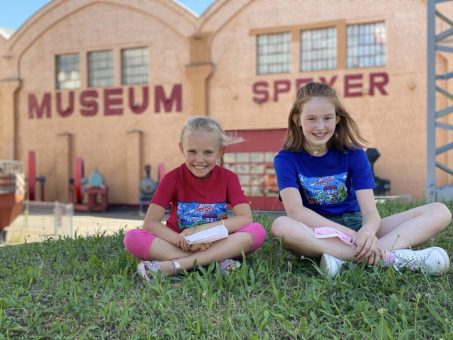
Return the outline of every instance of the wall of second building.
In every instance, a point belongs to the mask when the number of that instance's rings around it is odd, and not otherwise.
[[[370,146],[378,148],[381,155],[374,167],[379,177],[390,179],[392,183],[392,193],[408,193],[418,198],[422,198],[425,182],[426,168],[426,55],[420,51],[426,51],[426,38],[425,25],[419,24],[426,21],[426,4],[422,1],[389,1],[379,2],[358,0],[341,2],[323,1],[314,3],[309,1],[302,2],[290,1],[278,7],[272,0],[246,2],[233,18],[224,23],[215,16],[205,24],[205,29],[214,31],[211,49],[213,62],[216,66],[216,73],[211,77],[209,104],[211,114],[223,121],[228,129],[243,127],[267,128],[271,126],[277,128],[286,127],[288,114],[294,99],[298,80],[302,83],[310,79],[319,81],[321,76],[328,81],[336,78],[334,85],[348,110],[356,120]],[[304,29],[335,26],[340,30],[351,24],[381,22],[385,22],[387,59],[386,66],[369,68],[339,68],[327,71],[299,72],[299,32]],[[257,75],[257,55],[256,37],[260,34],[278,33],[279,32],[292,32],[292,67],[290,73]],[[388,83],[383,87],[386,93],[370,86],[370,77],[382,73],[388,75]],[[348,82],[354,86],[346,90],[347,77],[356,75],[361,78]],[[258,82],[266,83],[261,92],[253,91]],[[253,99],[262,99],[261,103],[256,103]],[[276,91],[278,85],[285,91]],[[328,11],[321,10],[328,7]]]

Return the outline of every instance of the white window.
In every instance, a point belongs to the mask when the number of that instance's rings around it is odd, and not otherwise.
[[[66,55],[60,55],[56,56],[56,89],[71,89],[80,88],[80,62],[78,54],[68,54]]]
[[[113,51],[99,51],[97,52],[92,52],[88,53],[88,87],[106,87],[113,86],[114,81],[113,64]]]
[[[347,28],[347,68],[382,66],[386,64],[386,31],[384,22],[378,22],[376,23],[349,25]]]
[[[327,28],[307,30],[302,31],[300,36],[301,44],[301,48],[300,71],[311,71],[335,69],[337,66],[337,33],[336,28],[332,27],[333,28]]]
[[[131,84],[142,84],[148,82],[148,48],[131,48],[129,49],[123,49],[121,52],[122,76],[122,84],[126,85]]]
[[[257,36],[257,74],[264,74],[285,73],[290,72],[291,66],[291,33],[278,33],[276,34],[263,34]]]

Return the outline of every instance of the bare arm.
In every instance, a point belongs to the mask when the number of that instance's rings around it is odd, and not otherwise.
[[[178,240],[179,234],[163,224],[162,221],[165,213],[165,209],[158,205],[151,203],[148,209],[147,213],[145,217],[143,228],[150,231],[156,236],[174,245],[178,245]]]
[[[362,215],[363,219],[362,228],[365,228],[374,234],[376,234],[380,227],[381,221],[380,216],[376,207],[373,190],[371,189],[367,189],[365,190],[357,190],[356,195]]]
[[[332,226],[350,236],[354,239],[356,236],[356,232],[353,230],[344,226],[334,222],[324,217],[310,209],[304,207],[300,193],[298,189],[294,188],[286,188],[280,191],[280,195],[282,199],[285,210],[288,216],[298,221],[299,221],[312,228],[326,226]]]
[[[381,223],[381,219],[377,210],[374,198],[374,194],[372,189],[366,189],[364,190],[357,190],[356,193],[357,200],[359,204],[363,220],[362,227],[358,232],[356,242],[357,247],[356,252],[356,256],[358,259],[367,258],[369,264],[377,263],[382,256],[381,252],[377,247],[378,240],[376,235]]]

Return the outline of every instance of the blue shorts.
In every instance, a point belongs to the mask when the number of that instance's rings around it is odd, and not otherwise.
[[[362,214],[359,212],[354,212],[352,213],[347,213],[340,215],[331,215],[323,216],[326,218],[336,223],[340,224],[356,231],[358,231],[362,226]]]

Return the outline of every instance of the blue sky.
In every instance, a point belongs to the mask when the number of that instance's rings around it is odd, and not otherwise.
[[[48,0],[0,0],[0,27],[16,30],[36,12],[50,1]],[[196,13],[200,14],[216,0],[177,0]]]

